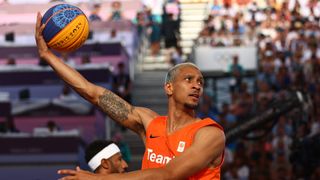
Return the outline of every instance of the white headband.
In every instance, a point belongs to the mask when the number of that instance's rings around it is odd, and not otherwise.
[[[88,163],[89,167],[94,171],[96,168],[100,166],[102,158],[103,159],[107,159],[119,152],[120,152],[120,150],[116,144],[112,143],[103,149],[92,158]]]

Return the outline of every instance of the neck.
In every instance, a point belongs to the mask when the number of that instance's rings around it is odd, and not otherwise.
[[[184,108],[182,110],[177,108],[169,108],[167,123],[167,131],[169,134],[174,132],[193,122],[197,120],[196,116],[195,115],[195,110],[188,109]]]

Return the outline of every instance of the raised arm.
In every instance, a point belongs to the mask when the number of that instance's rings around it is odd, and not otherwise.
[[[145,108],[135,107],[131,105],[124,100],[110,91],[100,86],[95,85],[86,80],[81,74],[74,69],[65,64],[62,60],[52,53],[46,44],[43,37],[42,32],[45,26],[41,24],[42,15],[38,12],[35,33],[35,37],[37,45],[40,58],[45,60],[60,77],[63,80],[70,86],[80,95],[87,100],[101,109],[115,121],[132,130],[139,134],[140,136],[144,136],[144,130],[148,123],[153,117],[157,116],[157,114],[149,109]]]
[[[167,165],[162,168],[149,169],[131,172],[130,173],[118,174],[105,175],[93,174],[86,171],[80,170],[61,170],[57,173],[64,175],[69,175],[60,180],[114,180],[122,179],[139,180],[143,179],[166,180],[186,179],[191,176],[195,174],[208,166],[212,167],[216,167],[221,163],[222,159],[222,155],[224,150],[225,144],[225,137],[223,132],[219,129],[211,126],[202,128],[198,131],[195,137],[194,142],[189,148],[178,157],[170,161]]]

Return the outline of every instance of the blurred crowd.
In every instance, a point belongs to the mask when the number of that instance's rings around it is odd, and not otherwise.
[[[166,11],[166,6],[164,3],[162,14],[157,13],[153,12],[153,7],[149,7],[148,5],[143,5],[141,9],[137,10],[135,18],[132,19],[132,22],[136,25],[137,29],[136,45],[139,48],[143,42],[142,38],[146,38],[148,42],[144,44],[150,49],[150,56],[156,57],[161,54],[160,52],[161,46],[161,42],[164,41],[164,48],[168,51],[166,59],[169,63],[176,64],[181,62],[182,50],[181,46],[179,44],[180,35],[179,28],[179,19],[178,15]],[[119,1],[113,1],[111,4],[111,12],[107,20],[110,21],[115,21],[124,20],[125,18],[123,14],[123,4]],[[92,6],[91,11],[89,18],[90,21],[102,21],[101,12],[101,5],[97,3]],[[178,4],[178,1],[174,0],[169,2]],[[114,30],[115,34],[117,32]]]
[[[120,1],[112,1],[111,4],[111,10],[108,16],[107,20],[110,21],[116,21],[125,19],[123,15],[122,4]],[[103,18],[101,16],[101,4],[99,3],[93,3],[92,7],[91,8],[91,12],[88,18],[89,18],[90,21],[102,21]]]
[[[226,148],[223,178],[227,179],[320,179],[319,157],[318,153],[320,142],[320,48],[320,2],[316,0],[308,0],[304,1],[292,0],[284,1],[267,1],[264,7],[253,1],[245,6],[237,6],[227,3],[221,5],[213,3],[211,14],[205,21],[205,25],[197,39],[197,43],[214,47],[243,46],[254,46],[258,48],[257,56],[259,64],[255,80],[256,87],[251,91],[248,87],[248,83],[244,80],[243,69],[237,61],[237,57],[234,57],[234,63],[230,69],[233,81],[230,85],[230,91],[231,99],[230,103],[225,102],[219,107],[209,96],[204,97],[200,110],[199,117],[208,116],[218,120],[226,129],[230,129],[236,124],[248,120],[252,117],[261,115],[271,107],[280,106],[282,101],[287,98],[292,98],[290,94],[294,91],[300,91],[312,98],[312,108],[291,111],[282,115],[265,126],[262,130],[250,133],[251,136],[260,134],[269,129],[261,138],[251,141],[238,139],[235,143],[229,143]]]
[[[179,13],[174,13],[166,11],[166,3],[163,6],[163,11],[161,15],[153,12],[151,7],[144,6],[142,10],[137,12],[136,17],[133,22],[137,25],[138,36],[143,39],[144,35],[148,40],[147,46],[150,47],[150,55],[154,57],[161,55],[160,51],[162,48],[161,42],[164,42],[163,48],[165,51],[166,61],[174,65],[182,62],[182,48],[179,43],[180,39],[180,24]],[[170,3],[176,3],[176,6],[178,6],[179,1],[173,1]]]
[[[220,107],[209,95],[205,94],[200,107],[198,117],[209,117],[215,119],[227,130],[255,116],[261,115],[273,106],[281,106],[281,102],[292,95],[292,91],[300,91],[312,99],[312,108],[306,109],[297,109],[281,115],[260,130],[250,133],[251,136],[259,135],[267,131],[262,137],[251,141],[240,139],[227,145],[223,170],[222,179],[239,179],[243,180],[250,179],[260,180],[267,179],[309,179],[313,180],[320,179],[319,155],[320,149],[320,38],[320,0],[269,0],[263,5],[253,1],[244,6],[240,6],[228,3],[220,4],[214,1],[209,17],[205,21],[205,25],[196,41],[198,44],[216,47],[241,46],[254,46],[258,48],[257,56],[259,64],[255,80],[255,89],[250,89],[244,77],[245,72],[237,57],[233,56],[233,63],[229,69],[231,75],[230,88],[231,102],[223,102]],[[170,57],[173,64],[181,62],[182,51],[179,45],[179,18],[172,14],[165,14],[161,17],[155,16],[149,8],[145,8],[138,12],[134,21],[137,26],[137,31],[140,36],[147,34],[149,38],[151,47],[151,55],[158,56],[160,49],[160,42],[163,37],[167,49],[174,48]],[[124,69],[129,68],[120,63],[117,67],[119,72],[113,76],[112,90],[125,99],[130,102],[132,85],[131,79]],[[112,10],[108,19],[115,21],[123,19],[121,2],[115,1],[112,4]],[[101,21],[99,14],[101,5],[95,4],[89,17],[90,21]],[[85,56],[81,61],[81,65],[90,64],[90,56]],[[16,64],[15,59],[9,58],[6,64],[12,66]],[[6,132],[11,126],[12,131],[19,131],[9,124],[5,124]],[[69,59],[65,56],[64,60],[69,63]],[[111,35],[116,36],[115,29]]]

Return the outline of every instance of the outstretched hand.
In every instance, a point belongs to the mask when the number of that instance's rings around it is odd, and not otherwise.
[[[66,169],[58,170],[58,174],[63,175],[65,176],[61,178],[58,180],[97,180],[99,179],[98,176],[88,171],[86,171],[79,168],[81,167],[77,167],[76,170]]]
[[[42,57],[47,53],[49,49],[43,37],[42,33],[45,27],[45,25],[43,24],[41,24],[42,16],[39,11],[37,14],[37,18],[35,30],[35,38],[38,49],[39,56]]]

